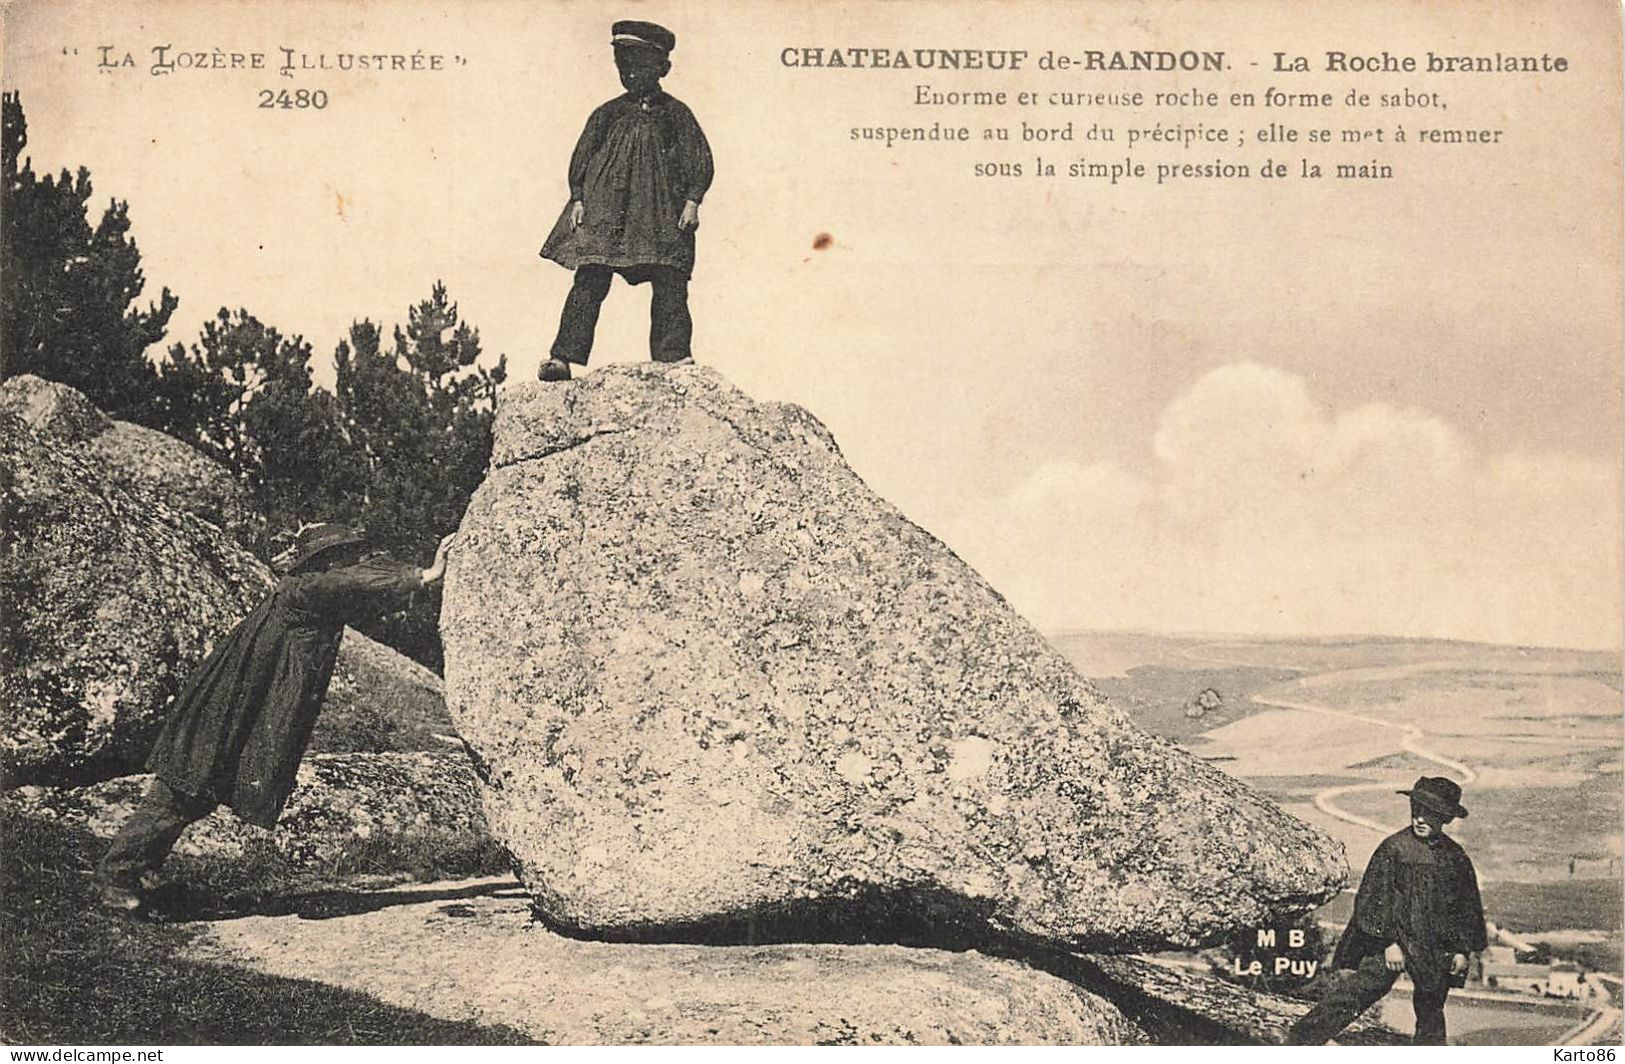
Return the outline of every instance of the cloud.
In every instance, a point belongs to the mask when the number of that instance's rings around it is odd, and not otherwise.
[[[1238,363],[1210,371],[1162,410],[1154,436],[1150,469],[1136,471],[1114,464],[1055,463],[1038,469],[1003,498],[964,512],[944,530],[944,539],[1034,621],[1044,626],[1297,634],[1371,633],[1468,639],[1500,643],[1616,648],[1621,628],[1621,502],[1617,468],[1565,454],[1480,455],[1460,431],[1431,413],[1374,403],[1338,412],[1315,400],[1305,378],[1253,363]]]

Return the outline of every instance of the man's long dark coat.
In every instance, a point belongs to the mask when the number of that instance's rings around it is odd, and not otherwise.
[[[1357,894],[1353,917],[1339,942],[1333,958],[1333,968],[1358,968],[1365,956],[1382,953],[1390,944],[1399,944],[1405,956],[1406,970],[1415,985],[1435,990],[1461,984],[1459,975],[1453,977],[1449,970],[1452,956],[1482,951],[1487,943],[1485,918],[1473,864],[1457,842],[1441,834],[1427,840],[1418,839],[1409,826],[1382,840],[1368,863]]]
[[[412,592],[422,587],[419,570],[380,555],[344,568],[290,575],[211,652],[180,694],[149,758],[148,768],[179,792],[227,804],[245,821],[267,827],[274,825],[284,807],[331,678],[344,626],[405,605]]]

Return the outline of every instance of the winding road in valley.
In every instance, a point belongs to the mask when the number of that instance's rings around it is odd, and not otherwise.
[[[1250,698],[1253,703],[1274,708],[1307,712],[1364,723],[1398,733],[1399,749],[1438,765],[1464,785],[1474,782],[1479,776],[1470,765],[1442,754],[1425,745],[1427,735],[1423,729],[1413,724],[1402,724],[1301,699],[1255,692]],[[1423,662],[1387,667],[1363,667],[1322,672],[1279,663],[1218,656],[1207,651],[1224,645],[1216,642],[1185,650],[1184,655],[1191,660],[1241,667],[1280,669],[1326,680],[1357,675],[1363,680],[1388,680],[1416,673],[1457,667],[1459,662]],[[1386,825],[1343,808],[1337,801],[1355,793],[1397,789],[1393,781],[1336,786],[1321,790],[1314,797],[1314,805],[1328,815],[1385,836],[1403,825]],[[1304,679],[1293,681],[1294,693],[1305,688]],[[1413,782],[1407,779],[1398,782],[1401,787]]]

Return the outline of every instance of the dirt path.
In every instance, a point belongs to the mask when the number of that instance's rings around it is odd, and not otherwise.
[[[1614,989],[1615,998],[1601,1005],[1584,1021],[1561,1038],[1560,1045],[1578,1045],[1617,1044],[1620,1036],[1620,1026],[1625,1014],[1616,1002],[1622,987],[1622,979],[1606,973],[1595,972],[1587,974],[1587,978],[1610,984]]]
[[[1582,1046],[1615,1042],[1622,1018],[1622,1013],[1620,1009],[1611,1005],[1600,1008],[1588,1017],[1582,1024],[1563,1035],[1559,1044],[1574,1046]]]
[[[1466,763],[1447,757],[1423,744],[1428,735],[1417,725],[1397,723],[1300,699],[1254,693],[1250,700],[1256,704],[1280,709],[1307,712],[1363,723],[1399,732],[1399,749],[1438,765],[1465,785],[1478,779],[1476,771]],[[1220,656],[1201,652],[1219,644],[1206,644],[1183,652],[1191,660],[1242,667],[1273,668],[1302,674],[1291,683],[1294,691],[1306,689],[1312,679],[1317,685],[1333,682],[1335,678],[1358,674],[1361,679],[1377,680],[1394,679],[1417,673],[1458,667],[1459,662],[1416,662],[1390,667],[1363,667],[1317,672],[1303,667]],[[1323,789],[1314,796],[1314,805],[1327,815],[1384,835],[1390,834],[1403,825],[1386,825],[1343,808],[1337,800],[1352,794],[1395,789],[1393,781],[1338,786]],[[1413,782],[1402,779],[1400,786]]]

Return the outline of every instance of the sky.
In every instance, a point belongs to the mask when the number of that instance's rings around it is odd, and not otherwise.
[[[1471,11],[1423,2],[1295,5],[1139,3],[527,3],[20,3],[5,8],[5,86],[23,93],[35,169],[88,166],[98,200],[127,199],[149,284],[180,296],[169,338],[190,341],[221,306],[243,309],[314,344],[320,378],[352,320],[395,323],[441,279],[490,352],[528,379],[551,339],[570,274],[536,254],[566,198],[565,164],[587,113],[617,92],[607,22],[629,14],[667,24],[679,38],[666,88],[693,108],[717,155],[717,179],[703,206],[692,298],[698,358],[759,399],[799,402],[826,423],[864,480],[964,556],[1040,626],[1315,635],[1373,633],[1618,649],[1621,636],[1621,345],[1619,27],[1612,4],[1509,3]],[[1398,176],[1376,183],[1294,179],[1118,184],[1031,176],[1031,160],[1119,159],[1127,129],[1204,124],[1247,132],[1235,160],[1391,161]],[[912,103],[918,84],[941,89],[1331,91],[1334,109],[931,107]],[[1276,50],[1319,58],[1331,48],[1355,54],[1563,54],[1563,75],[1287,74],[1271,70]],[[1025,48],[1029,67],[1015,74],[794,69],[780,63],[784,47]],[[1501,144],[1312,148],[1253,140],[1271,122],[1294,128],[1497,128]],[[1227,73],[1157,75],[1035,70],[1043,51],[1223,49]],[[593,365],[645,358],[649,291],[618,286],[606,303]],[[443,70],[277,74],[280,50],[441,55]],[[880,145],[850,140],[851,126],[930,124],[1011,127],[1018,143]],[[183,51],[266,52],[271,69],[149,71],[155,45]],[[1349,92],[1440,91],[1446,109],[1345,109]],[[323,90],[323,109],[258,108],[260,92]],[[1020,124],[1074,125],[1074,141],[1049,147],[1020,143]],[[1217,151],[1173,146],[1142,150],[1145,161],[1210,162]],[[978,161],[1023,162],[1023,178],[976,177]],[[137,67],[98,70],[98,57],[129,52]],[[1080,139],[1097,122],[1118,132],[1112,145]]]

